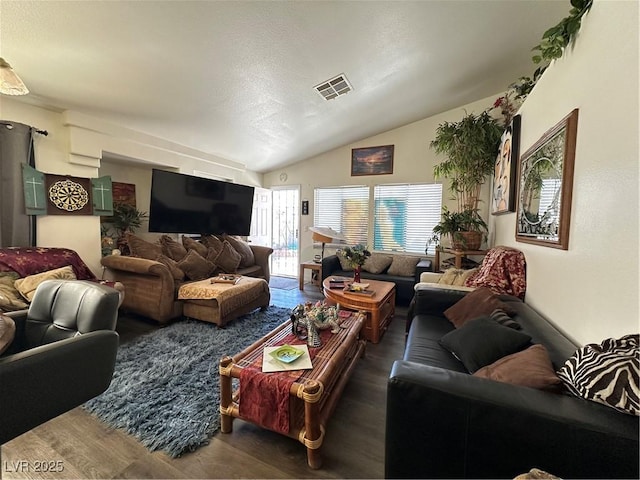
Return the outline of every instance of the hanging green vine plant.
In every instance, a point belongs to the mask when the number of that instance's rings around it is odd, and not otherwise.
[[[575,40],[575,36],[579,30],[582,18],[589,10],[592,6],[593,0],[569,0],[572,7],[568,16],[563,19],[556,25],[545,32],[540,43],[532,48],[532,52],[536,52],[532,57],[533,62],[537,65],[542,63],[542,65],[536,69],[532,77],[522,77],[516,82],[509,86],[516,92],[516,99],[522,99],[526,98],[551,62],[552,61],[561,57],[566,47]]]

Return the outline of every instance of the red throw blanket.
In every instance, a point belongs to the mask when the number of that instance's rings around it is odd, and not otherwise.
[[[69,265],[71,265],[78,280],[93,280],[97,278],[75,251],[63,248],[45,247],[9,247],[0,249],[0,271],[13,271],[24,277],[59,268]]]
[[[509,294],[524,299],[526,288],[526,263],[524,255],[520,250],[503,246],[498,246],[491,249],[485,257],[477,273],[471,277],[465,282],[465,286],[472,287],[488,287],[493,291],[500,294]]]
[[[289,406],[290,392],[291,385],[303,374],[304,370],[296,370],[267,373],[262,373],[262,356],[255,363],[242,369],[240,376],[240,394],[239,411],[242,418],[268,429],[284,434],[288,434],[290,426]],[[306,343],[293,335],[289,335],[275,345],[298,345]],[[319,335],[323,344],[332,335],[330,330],[322,330]],[[308,347],[310,358],[313,360],[320,348]]]

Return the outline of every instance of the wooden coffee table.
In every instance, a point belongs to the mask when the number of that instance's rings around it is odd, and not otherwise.
[[[364,315],[355,313],[340,321],[345,328],[325,339],[312,360],[313,369],[305,371],[294,381],[289,390],[289,429],[286,435],[299,441],[306,446],[308,466],[315,469],[320,468],[321,460],[319,449],[322,443],[326,424],[333,411],[342,392],[355,367],[356,362],[364,353],[366,341],[359,336],[364,322]],[[290,319],[252,345],[232,357],[227,356],[220,359],[220,394],[221,432],[226,433],[232,432],[232,423],[234,418],[252,421],[241,416],[240,411],[241,394],[238,390],[234,392],[232,386],[232,378],[240,379],[243,368],[256,368],[256,363],[262,359],[264,347],[279,345],[291,334],[291,324]],[[283,375],[291,372],[274,372],[261,375]],[[269,388],[274,388],[275,381],[269,383]]]
[[[395,312],[395,284],[391,282],[363,279],[361,283],[369,283],[369,288],[375,292],[372,296],[354,293],[346,292],[341,288],[335,289],[330,288],[329,282],[331,277],[327,277],[323,282],[323,291],[326,298],[338,304],[340,308],[346,308],[351,310],[367,312],[366,319],[363,331],[364,337],[372,343],[378,343],[383,335],[392,319]]]

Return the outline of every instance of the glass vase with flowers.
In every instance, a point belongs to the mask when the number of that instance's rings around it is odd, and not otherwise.
[[[346,260],[348,265],[354,269],[354,282],[360,282],[361,269],[367,258],[371,256],[371,253],[364,244],[358,244],[352,247],[348,246],[336,252]]]

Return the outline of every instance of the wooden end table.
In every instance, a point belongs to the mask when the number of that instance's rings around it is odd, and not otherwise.
[[[320,468],[322,463],[319,449],[323,441],[325,427],[349,378],[353,371],[357,361],[364,353],[366,341],[359,336],[364,322],[364,314],[353,314],[341,320],[341,324],[345,327],[325,341],[312,360],[313,369],[305,371],[291,386],[289,415],[290,425],[287,436],[298,440],[307,447],[307,464],[314,469]],[[291,333],[291,322],[287,321],[241,352],[231,357],[223,357],[220,361],[220,394],[221,432],[231,433],[233,418],[243,418],[240,414],[240,405],[241,399],[238,391],[234,392],[232,388],[232,378],[239,379],[244,368],[254,365],[263,355],[264,347],[278,345]],[[279,375],[278,371],[265,375]]]
[[[309,269],[312,271],[312,275],[311,280],[314,285],[320,286],[321,272],[322,263],[312,262],[303,262],[300,264],[299,279],[299,290],[304,290],[304,284],[305,270]]]
[[[365,312],[367,314],[363,332],[366,339],[373,343],[378,343],[393,318],[395,311],[395,301],[396,291],[394,282],[388,282],[375,280],[363,279],[362,283],[369,283],[370,287],[368,287],[376,293],[370,296],[354,293],[346,292],[341,288],[330,288],[330,279],[334,277],[327,277],[323,282],[323,292],[326,298],[338,304],[340,308],[346,308],[352,310]]]

